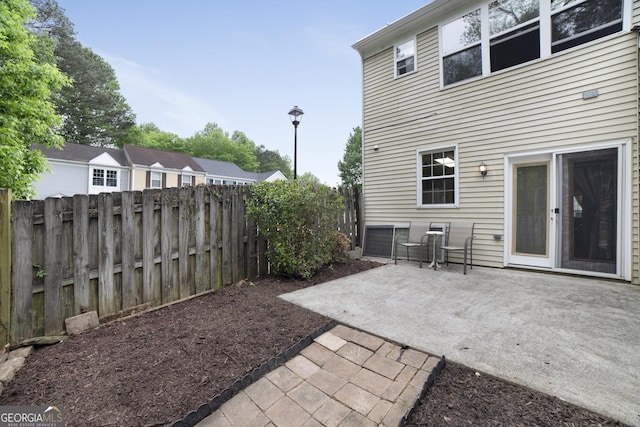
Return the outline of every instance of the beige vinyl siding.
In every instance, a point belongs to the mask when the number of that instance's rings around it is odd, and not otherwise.
[[[445,89],[441,89],[437,27],[417,36],[418,72],[393,79],[393,49],[388,49],[364,60],[364,206],[366,224],[385,224],[406,225],[410,220],[427,219],[434,221],[472,220],[477,223],[473,262],[490,266],[503,266],[504,241],[493,240],[493,234],[504,234],[504,159],[507,154],[560,147],[633,139],[634,171],[637,171],[637,42],[635,33],[626,33],[594,42],[539,60]],[[458,147],[459,206],[455,208],[417,208],[417,151],[454,145]],[[635,271],[638,264],[638,227],[636,214],[633,225]],[[593,89],[599,90],[599,97],[584,101],[581,93]],[[477,170],[481,160],[488,164],[488,174],[484,181]],[[638,186],[634,185],[634,206],[637,213]]]
[[[633,3],[632,18],[632,22],[631,27],[635,26],[640,24],[640,1],[634,1]]]

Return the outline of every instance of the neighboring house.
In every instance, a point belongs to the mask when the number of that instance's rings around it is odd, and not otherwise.
[[[205,183],[205,170],[189,155],[182,153],[159,150],[150,148],[130,145],[125,145],[123,149],[132,169],[131,190],[142,190],[148,188],[165,188],[180,187],[186,185],[195,185]]]
[[[363,92],[363,199],[366,225],[371,231],[386,226],[406,228],[411,220],[430,220],[437,224],[460,220],[476,222],[473,263],[493,267],[511,266],[613,278],[639,283],[638,106],[638,25],[640,21],[640,0],[436,0],[353,44],[362,57]],[[480,173],[480,166],[486,167],[486,176]]]
[[[130,171],[126,157],[122,150],[98,147],[72,143],[66,143],[62,149],[52,148],[46,148],[40,145],[34,145],[33,148],[41,151],[48,160],[50,171],[44,174],[43,178],[35,184],[36,198],[41,199],[48,197],[71,196],[75,194],[97,194],[103,192],[119,192],[129,189]]]
[[[252,184],[263,181],[273,181],[279,179],[286,179],[286,177],[279,171],[261,173],[249,172],[243,170],[234,163],[201,158],[194,158],[199,165],[206,171],[206,184],[243,185]]]

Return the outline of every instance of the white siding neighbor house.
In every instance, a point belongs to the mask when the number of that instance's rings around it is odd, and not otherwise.
[[[76,194],[98,194],[102,192],[121,192],[129,189],[130,169],[126,157],[122,150],[98,147],[72,143],[66,143],[62,149],[48,148],[38,145],[33,148],[40,150],[48,160],[50,170],[35,184],[36,198],[41,199],[51,197],[72,196]]]
[[[486,266],[527,268],[619,279],[639,284],[638,129],[638,26],[640,22],[640,0],[436,0],[353,44],[362,59],[363,97],[363,196],[366,227],[406,228],[411,221],[427,220],[439,225],[458,221],[474,221],[473,263]]]

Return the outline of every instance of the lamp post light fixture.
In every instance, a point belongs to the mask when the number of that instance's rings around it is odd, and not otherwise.
[[[303,114],[303,110],[298,107],[299,106],[294,106],[288,113],[292,123],[294,127],[294,164],[293,179],[296,180],[297,178],[297,128],[300,123],[301,118]]]

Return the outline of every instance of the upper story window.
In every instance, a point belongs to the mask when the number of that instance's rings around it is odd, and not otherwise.
[[[489,3],[490,53],[491,72],[497,71],[539,58],[540,58],[540,33],[539,10],[539,0],[498,0]]]
[[[415,38],[395,46],[396,77],[412,72],[416,70],[416,53]]]
[[[442,26],[443,77],[444,83],[446,85],[477,76],[482,74],[481,34],[480,9],[478,9]]]
[[[482,6],[440,26],[441,37],[442,81],[444,86],[508,68],[559,52],[623,30],[623,19],[625,7],[630,8],[630,0],[490,0]]]
[[[456,147],[448,147],[448,148],[431,151],[418,152],[418,159],[420,171],[419,194],[419,199],[418,204],[425,207],[444,206],[450,207],[456,205],[457,174],[456,151]]]
[[[621,31],[623,22],[623,0],[551,0],[552,14],[551,18],[552,40],[552,53],[557,52]]]

